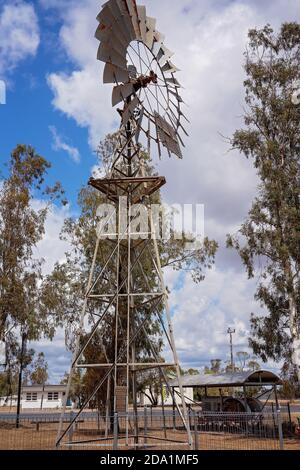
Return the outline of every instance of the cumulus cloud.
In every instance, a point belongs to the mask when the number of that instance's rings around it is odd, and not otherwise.
[[[64,262],[65,258],[65,253],[70,249],[70,245],[67,242],[60,239],[60,235],[65,219],[71,217],[70,206],[65,206],[60,208],[54,205],[50,209],[47,216],[45,224],[45,234],[42,239],[38,244],[35,251],[34,256],[44,259],[43,272],[46,275],[51,273],[56,263]],[[45,207],[45,202],[38,200],[33,200],[33,207],[35,210],[39,210]]]
[[[197,285],[192,282],[189,276],[185,276],[179,288],[173,289],[170,298],[170,302],[173,308],[173,320],[177,346],[182,364],[199,368],[214,358],[229,359],[229,344],[226,332],[229,326],[233,326],[236,331],[234,338],[234,346],[235,352],[248,350],[249,320],[249,312],[260,312],[260,307],[253,299],[254,282],[245,282],[246,277],[230,269],[225,272],[213,268],[207,275],[205,282]]]
[[[89,128],[89,142],[93,150],[97,147],[100,139],[107,133],[117,129],[117,117],[111,106],[111,87],[103,87],[101,76],[103,66],[96,60],[97,42],[94,37],[94,33],[98,24],[96,18],[98,7],[93,0],[87,0],[76,3],[68,9],[64,9],[64,23],[60,32],[60,38],[61,44],[67,55],[74,65],[74,72],[67,74],[63,71],[49,74],[47,78],[50,87],[54,95],[53,103],[54,107],[74,119],[79,126]]]
[[[65,340],[65,335],[63,330],[60,328],[56,335],[54,342],[47,340],[43,340],[36,342],[31,343],[31,347],[38,352],[44,352],[47,361],[49,365],[49,383],[53,384],[60,383],[64,376],[64,373],[69,371],[72,354],[66,351]]]
[[[185,88],[181,93],[187,105],[185,112],[192,124],[187,128],[190,136],[186,141],[183,161],[164,159],[159,162],[155,151],[152,156],[157,165],[157,171],[167,177],[168,184],[164,190],[164,197],[168,203],[205,203],[206,220],[206,234],[219,241],[221,248],[218,255],[216,268],[208,274],[206,281],[198,287],[186,276],[178,285],[178,278],[173,274],[168,273],[169,283],[175,287],[171,297],[171,303],[174,307],[174,323],[182,360],[189,364],[215,356],[227,357],[227,342],[226,331],[229,325],[235,326],[237,333],[235,340],[240,349],[246,349],[250,313],[259,309],[253,299],[255,284],[248,281],[242,271],[241,263],[236,254],[225,249],[225,234],[235,232],[246,215],[256,192],[257,178],[250,162],[236,153],[229,152],[228,143],[220,135],[231,136],[235,130],[243,125],[244,79],[243,62],[243,53],[246,47],[248,29],[270,23],[277,29],[282,22],[299,19],[300,7],[298,0],[268,0],[264,2],[245,0],[163,0],[144,0],[148,14],[158,18],[158,29],[166,34],[166,46],[177,52],[173,61],[181,70],[177,77]],[[48,76],[48,83],[54,95],[53,102],[54,107],[76,121],[78,125],[88,129],[90,146],[95,148],[101,137],[118,128],[118,116],[111,106],[111,87],[102,84],[103,65],[95,59],[98,42],[93,37],[97,24],[96,17],[100,5],[93,0],[81,0],[68,6],[55,0],[39,0],[46,7],[56,7],[62,12],[63,24],[60,33],[60,42],[69,60],[73,65],[73,71],[60,70]]]
[[[65,259],[65,253],[70,250],[70,246],[67,242],[60,239],[60,235],[63,225],[65,219],[71,215],[69,206],[59,208],[53,205],[48,214],[45,224],[45,234],[43,238],[38,244],[34,252],[34,256],[39,259],[43,259],[44,263],[42,269],[44,275],[49,275],[52,271],[56,263],[62,263]],[[36,352],[44,352],[49,365],[49,381],[52,383],[59,383],[65,373],[69,368],[71,358],[70,354],[66,351],[65,340],[65,334],[63,330],[59,329],[53,341],[43,339],[38,342],[34,342],[30,345]],[[39,200],[33,200],[33,206],[35,210],[40,210],[45,206],[44,202]]]
[[[40,36],[39,32],[38,19],[33,4],[22,1],[17,0],[7,3],[0,11],[0,75],[5,76],[14,69],[21,62],[31,56],[35,56],[40,42]]]
[[[53,139],[53,143],[52,145],[54,150],[57,151],[62,150],[68,154],[75,163],[79,163],[81,159],[79,150],[75,147],[72,146],[65,142],[61,136],[59,135],[55,126],[49,126],[49,129],[52,135]]]
[[[158,171],[167,176],[168,182],[165,193],[168,202],[204,203],[206,207],[206,223],[208,235],[215,236],[214,229],[218,223],[221,236],[238,223],[249,208],[249,202],[256,189],[256,176],[249,163],[236,155],[228,155],[228,144],[221,138],[219,133],[229,136],[241,123],[243,96],[243,74],[242,63],[248,28],[265,22],[259,11],[251,6],[238,2],[218,2],[218,10],[215,2],[166,1],[163,5],[156,0],[147,3],[148,13],[158,17],[158,26],[167,36],[166,45],[176,51],[174,61],[182,71],[178,78],[184,85],[183,97],[190,106],[185,111],[192,123],[189,128],[190,138],[186,140],[186,148],[183,162],[165,159],[158,166]],[[94,0],[83,0],[74,8],[64,9],[65,21],[60,33],[61,43],[75,69],[72,73],[59,72],[49,75],[48,82],[54,94],[53,106],[76,120],[78,125],[88,128],[91,146],[95,148],[100,139],[108,132],[116,129],[118,125],[118,116],[111,106],[111,87],[101,84],[102,63],[96,61],[97,41],[92,37],[97,24],[95,18],[97,11]],[[154,161],[159,162],[154,151]]]

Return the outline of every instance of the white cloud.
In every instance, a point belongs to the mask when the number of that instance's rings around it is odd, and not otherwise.
[[[249,319],[252,312],[257,313],[261,312],[260,306],[253,299],[254,282],[245,282],[246,277],[230,269],[225,272],[213,268],[207,275],[205,282],[197,286],[187,274],[181,283],[180,287],[171,291],[170,302],[174,313],[173,318],[175,338],[181,361],[185,367],[193,366],[198,368],[215,358],[229,359],[229,339],[226,333],[229,326],[233,326],[236,331],[234,338],[234,352],[249,350],[248,346],[249,326]]]
[[[70,207],[66,206],[60,208],[53,205],[50,209],[47,216],[45,224],[45,234],[42,240],[38,244],[34,254],[34,256],[44,259],[43,272],[46,275],[51,273],[54,267],[55,263],[59,263],[65,261],[65,253],[70,249],[70,245],[67,242],[60,239],[60,234],[65,220],[71,216]],[[35,210],[39,210],[45,207],[44,202],[39,200],[33,200],[33,207]]]
[[[64,376],[64,373],[69,371],[72,355],[66,351],[65,340],[65,335],[63,330],[59,329],[57,333],[53,342],[48,340],[42,340],[38,342],[34,342],[30,345],[35,351],[40,352],[44,352],[47,361],[49,365],[49,383],[53,384],[60,383]]]
[[[79,163],[81,159],[79,150],[75,147],[72,146],[65,142],[61,136],[59,135],[55,126],[49,126],[49,129],[52,135],[53,139],[53,149],[56,151],[62,150],[66,152],[71,158],[75,163]]]
[[[65,259],[65,253],[70,250],[70,245],[65,241],[60,240],[60,233],[65,219],[71,216],[69,206],[61,208],[53,206],[48,214],[45,225],[45,235],[42,240],[38,244],[34,254],[38,258],[44,259],[43,270],[43,274],[47,275],[51,273],[56,263],[62,263]],[[65,340],[65,332],[60,328],[57,332],[53,341],[43,339],[41,341],[32,343],[31,347],[38,352],[44,352],[49,365],[49,381],[53,383],[59,383],[63,376],[65,371],[69,369],[71,358],[70,354],[66,351]],[[44,207],[44,203],[35,199],[33,206],[36,211]]]
[[[68,57],[74,64],[75,70],[69,74],[62,72],[48,74],[48,83],[54,94],[53,106],[74,119],[80,127],[87,127],[89,131],[89,143],[93,150],[97,148],[99,142],[103,135],[116,129],[118,125],[116,113],[111,106],[111,88],[102,86],[101,71],[103,67],[96,59],[98,41],[94,37],[94,33],[98,24],[96,18],[98,7],[93,0],[86,0],[73,5],[70,9],[64,9],[64,24],[60,32],[60,41]]]
[[[174,315],[175,328],[182,359],[187,363],[199,358],[206,360],[213,356],[226,357],[228,351],[226,332],[229,325],[235,326],[238,332],[235,338],[240,350],[246,348],[250,313],[259,308],[252,299],[256,283],[247,281],[237,255],[224,249],[226,233],[235,231],[245,217],[256,191],[257,179],[251,163],[236,153],[228,153],[228,143],[219,135],[231,136],[234,130],[242,126],[244,91],[243,53],[246,46],[248,29],[270,23],[277,29],[281,22],[299,19],[300,5],[298,0],[249,1],[243,0],[230,1],[224,0],[145,0],[148,15],[158,17],[158,29],[166,34],[166,46],[177,52],[173,61],[181,70],[177,77],[186,89],[182,91],[184,100],[189,104],[186,113],[191,122],[183,161],[164,159],[159,163],[155,151],[153,154],[159,173],[166,176],[168,184],[163,192],[168,203],[205,203],[207,234],[212,238],[216,238],[222,247],[218,255],[216,269],[209,273],[205,282],[196,287],[187,276],[180,290],[174,290],[171,297],[171,303],[178,306]],[[101,6],[93,0],[81,0],[68,6],[66,1],[60,4],[55,0],[39,0],[46,7],[57,7],[62,9],[63,26],[60,32],[60,42],[68,58],[74,65],[72,73],[61,70],[48,76],[48,82],[54,94],[53,106],[75,120],[79,126],[88,128],[90,146],[94,148],[106,133],[117,129],[119,121],[117,113],[111,108],[111,86],[102,84],[103,65],[95,59],[98,43],[93,36],[97,25],[96,16]],[[172,273],[168,273],[169,284],[176,287],[179,279]]]
[[[223,226],[223,234],[247,212],[251,196],[255,193],[256,178],[250,164],[238,156],[227,155],[228,146],[217,132],[230,136],[234,129],[241,125],[243,94],[243,77],[242,62],[248,29],[256,24],[265,22],[260,13],[250,6],[237,2],[228,4],[224,2],[217,10],[214,2],[166,1],[162,4],[157,0],[146,2],[149,14],[158,17],[158,26],[167,36],[166,45],[177,52],[173,59],[182,71],[178,78],[185,85],[184,99],[191,106],[185,111],[192,123],[189,129],[190,139],[185,139],[187,145],[183,162],[165,159],[158,166],[159,172],[166,175],[169,183],[165,193],[170,202],[205,203],[207,220]],[[61,43],[68,57],[74,64],[75,70],[68,74],[60,72],[49,75],[48,82],[54,94],[53,104],[57,109],[74,118],[79,126],[88,128],[90,143],[93,149],[104,135],[118,128],[118,114],[111,107],[111,86],[102,84],[101,74],[104,66],[96,59],[98,41],[93,38],[97,24],[96,17],[98,7],[93,0],[82,0],[77,6],[63,10],[65,21],[60,33]],[[208,222],[207,226],[210,237],[210,226]],[[154,161],[159,161],[154,153]]]
[[[0,74],[6,76],[7,73],[11,71],[21,62],[31,56],[35,56],[39,45],[40,39],[38,21],[33,4],[22,1],[15,0],[8,3],[0,11]]]

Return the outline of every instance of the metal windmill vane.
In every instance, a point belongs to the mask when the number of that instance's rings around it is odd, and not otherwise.
[[[167,152],[182,159],[183,134],[188,135],[182,123],[183,119],[187,120],[182,111],[182,105],[183,101],[179,93],[181,86],[174,74],[179,70],[171,61],[173,54],[164,44],[165,36],[156,29],[156,19],[146,16],[146,7],[137,5],[135,0],[110,0],[104,4],[103,8],[97,18],[99,22],[95,37],[100,41],[97,58],[105,63],[103,79],[104,83],[110,83],[115,85],[112,92],[112,106],[124,104],[123,108],[118,110],[122,117],[122,126],[126,125],[130,119],[135,119],[137,126],[136,139],[137,143],[142,131],[148,140],[148,152],[152,141],[157,144],[159,155],[161,157],[161,145],[166,148]]]

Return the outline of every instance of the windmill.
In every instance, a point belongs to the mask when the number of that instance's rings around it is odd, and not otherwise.
[[[156,19],[146,16],[146,7],[137,5],[135,0],[108,0],[97,17],[99,24],[95,36],[100,42],[97,59],[105,63],[103,79],[104,83],[113,85],[112,94],[112,105],[116,106],[121,122],[112,163],[106,177],[99,179],[91,178],[89,184],[103,195],[106,201],[116,208],[106,220],[115,218],[115,232],[109,234],[111,249],[106,259],[98,266],[100,252],[104,234],[103,227],[99,230],[78,333],[78,338],[71,367],[66,395],[58,433],[57,446],[68,445],[68,437],[94,397],[104,388],[107,394],[106,423],[105,438],[97,437],[91,441],[78,436],[71,445],[100,445],[111,439],[109,427],[112,411],[114,416],[124,416],[123,437],[126,447],[141,448],[140,423],[137,399],[137,383],[139,375],[149,370],[157,370],[165,388],[171,395],[184,429],[185,440],[182,444],[191,447],[192,441],[173,330],[167,290],[164,280],[151,203],[151,199],[166,182],[164,177],[147,175],[147,167],[142,148],[146,148],[149,156],[155,148],[160,158],[165,154],[182,158],[183,135],[187,134],[182,121],[186,120],[182,110],[182,99],[179,93],[180,85],[175,76],[178,70],[171,61],[173,54],[164,44],[164,36],[156,28]],[[99,379],[94,388],[68,425],[64,427],[66,408],[74,373],[78,369],[99,371]],[[103,350],[105,362],[86,364],[85,354],[100,330],[111,336],[113,348],[108,351],[104,343],[100,346]],[[154,317],[170,350],[172,361],[168,364],[163,361],[151,338],[151,321]],[[142,206],[147,209],[147,227],[142,234],[135,226],[133,209]],[[179,383],[179,390],[176,396],[174,390],[169,387],[167,373],[170,368],[174,370]],[[142,337],[150,358],[141,357],[138,351],[138,344]],[[97,304],[97,314],[89,314],[89,303]],[[166,430],[159,440],[171,440]],[[147,259],[147,273],[143,267]],[[105,276],[110,266],[110,277]],[[151,435],[147,435],[147,442],[151,441]]]

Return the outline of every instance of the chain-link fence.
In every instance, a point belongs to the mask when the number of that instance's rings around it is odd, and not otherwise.
[[[117,414],[107,419],[96,412],[85,412],[73,423],[76,412],[69,413],[64,417],[60,449],[71,450],[89,449],[118,450],[137,450],[141,449],[158,450],[191,450],[187,433],[181,418],[177,411],[170,409],[165,410],[148,408],[138,409],[137,415],[131,411],[127,414]],[[203,412],[198,409],[189,409],[189,425],[193,442],[192,449],[197,450],[276,450],[283,449],[285,445],[285,438],[291,439],[291,435],[286,433],[281,414],[276,411],[260,413],[219,413]],[[59,414],[36,413],[31,415],[21,414],[17,428],[15,414],[0,414],[0,450],[54,450],[59,422]],[[300,441],[293,437],[293,444],[300,447]]]

